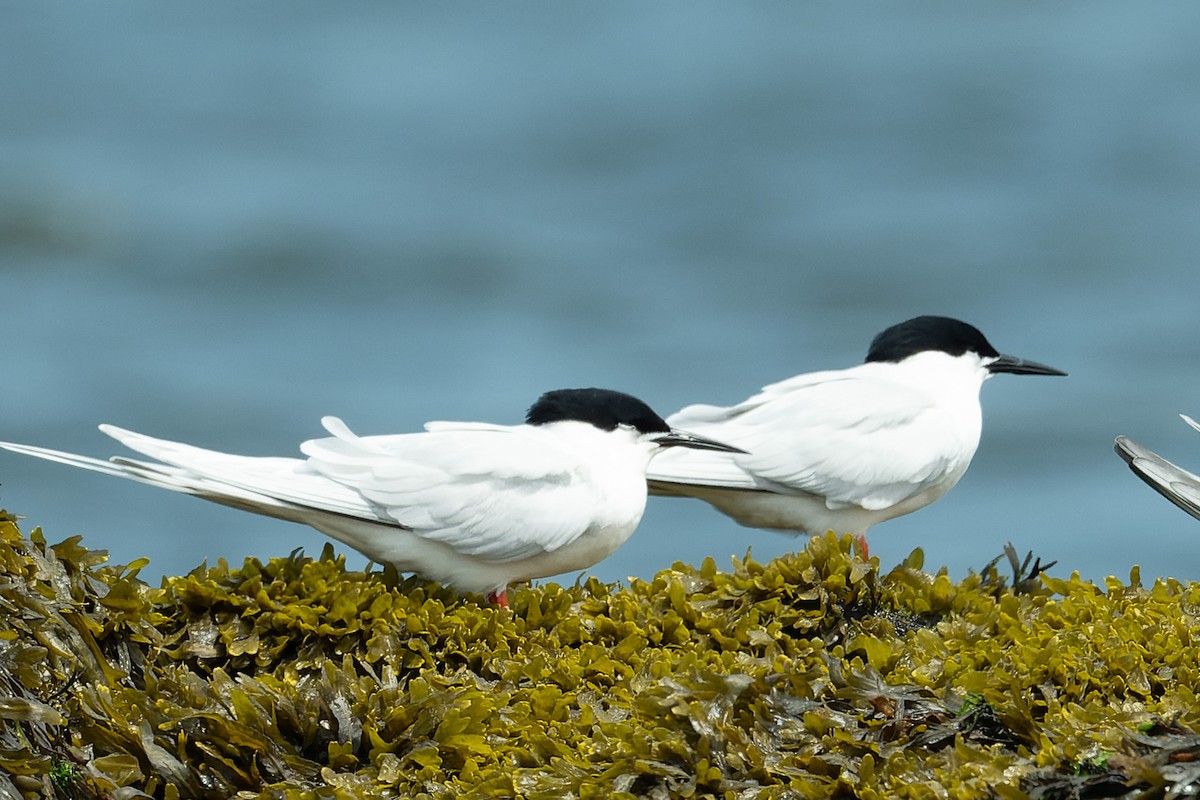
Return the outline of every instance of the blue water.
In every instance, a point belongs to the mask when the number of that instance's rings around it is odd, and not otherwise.
[[[1111,452],[1112,437],[1125,432],[1186,466],[1200,467],[1200,439],[1174,416],[1200,409],[1200,5],[1073,2],[1050,4],[520,4],[51,4],[5,4],[0,25],[0,437],[106,457],[116,446],[94,429],[102,420],[160,436],[248,454],[290,455],[332,412],[363,434],[415,430],[429,418],[515,422],[543,389],[594,384],[634,392],[665,413],[694,401],[729,403],[791,374],[858,363],[878,329],[921,312],[954,315],[979,325],[1000,350],[1068,369],[1070,379],[999,377],[984,387],[985,431],[978,456],[961,484],[935,506],[872,530],[871,547],[887,566],[918,546],[957,576],[997,555],[1007,540],[1095,580],[1140,564],[1144,574],[1200,579],[1200,526],[1138,482]],[[0,456],[0,502],[57,540],[77,533],[121,563],[149,555],[148,577],[185,571],[202,562],[319,551],[325,539],[309,529],[6,453]],[[677,560],[777,555],[798,543],[778,534],[742,529],[699,502],[654,499],[635,537],[592,572],[605,580],[649,575]]]

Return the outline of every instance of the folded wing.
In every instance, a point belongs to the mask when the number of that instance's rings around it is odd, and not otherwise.
[[[1118,436],[1115,443],[1115,451],[1138,477],[1177,506],[1196,518],[1200,520],[1200,477],[1180,468],[1126,436]],[[1185,416],[1185,421],[1200,430],[1196,423]]]
[[[670,425],[715,438],[746,450],[746,455],[698,451],[668,451],[652,460],[648,474],[653,492],[685,493],[680,486],[691,485],[824,496],[830,508],[855,505],[872,510],[885,509],[940,482],[960,465],[954,456],[930,459],[930,453],[956,453],[965,450],[968,462],[977,442],[948,443],[943,440],[953,435],[940,425],[929,395],[914,388],[847,371],[808,374],[772,385],[742,403],[731,407],[689,406],[668,419]]]
[[[446,543],[461,552],[496,562],[512,561],[560,549],[587,532],[595,522],[593,510],[602,505],[585,466],[535,428],[474,423],[430,423],[425,434],[358,438],[335,419],[326,417],[323,421],[333,437],[305,442],[300,449],[308,456],[307,468],[339,484],[351,487],[391,520],[421,536]]]
[[[323,423],[332,436],[302,443],[307,459],[239,456],[156,438],[109,425],[99,426],[104,433],[157,462],[119,457],[107,461],[25,445],[0,443],[9,450],[197,496],[221,504],[310,525],[336,536],[338,517],[405,530],[489,562],[505,563],[562,548],[587,532],[595,522],[593,510],[603,505],[582,464],[528,426],[501,426],[473,423],[431,423],[426,433],[358,438],[338,418],[326,417]],[[378,538],[355,538],[369,557]]]

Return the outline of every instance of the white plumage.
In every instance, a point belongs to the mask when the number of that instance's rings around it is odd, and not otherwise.
[[[217,452],[104,425],[100,429],[129,448],[162,463],[118,457],[106,461],[24,445],[0,443],[6,449],[194,495],[218,503],[311,526],[376,560],[467,591],[488,591],[502,599],[506,584],[583,569],[605,558],[629,537],[641,519],[646,499],[645,469],[652,456],[667,446],[728,449],[719,443],[673,430],[640,400],[607,389],[549,391],[530,409],[527,424],[509,426],[480,423],[431,422],[424,433],[360,437],[334,416],[321,420],[331,437],[306,441],[300,447],[307,459],[248,457]]]
[[[695,497],[708,502],[743,525],[816,534],[828,530],[863,535],[870,526],[916,510],[937,500],[958,482],[969,465],[979,443],[982,423],[979,395],[983,382],[996,372],[1062,375],[1057,369],[999,354],[975,328],[959,321],[941,317],[919,317],[883,331],[872,344],[867,363],[846,369],[804,374],[767,386],[759,393],[733,406],[691,405],[668,418],[669,423],[743,448],[745,454],[686,452],[664,453],[647,470],[652,494]]]

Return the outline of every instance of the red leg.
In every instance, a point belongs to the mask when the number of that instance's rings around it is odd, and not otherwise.
[[[507,595],[507,586],[498,592],[490,592],[486,595],[486,599],[490,602],[502,608],[509,608],[509,605]]]
[[[869,560],[869,550],[867,541],[864,534],[858,534],[856,538],[859,546],[859,552],[863,560]]]

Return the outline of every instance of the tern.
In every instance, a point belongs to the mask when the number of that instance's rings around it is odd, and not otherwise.
[[[489,600],[507,606],[506,585],[588,568],[613,553],[632,533],[642,517],[647,497],[646,467],[654,455],[675,446],[731,452],[741,452],[714,440],[673,429],[642,400],[617,391],[592,388],[555,390],[544,394],[529,408],[524,425],[502,425],[473,422],[428,422],[423,433],[357,437],[338,417],[323,417],[322,425],[331,436],[301,443],[306,458],[247,457],[208,450],[103,424],[99,430],[160,464],[117,456],[108,461],[19,444],[0,443],[5,449],[185,493],[243,510],[306,524],[375,560],[467,592],[487,592]]]
[[[690,405],[668,418],[669,423],[739,447],[747,453],[667,453],[652,462],[648,472],[651,494],[694,497],[706,501],[744,526],[814,534],[830,531],[855,534],[866,554],[865,532],[873,525],[917,510],[941,498],[963,475],[977,449],[983,424],[979,396],[982,384],[994,374],[1066,375],[1057,368],[999,353],[976,327],[948,317],[920,316],[885,329],[872,340],[865,363],[847,369],[805,373],[765,387],[761,392],[733,406]]]
[[[1118,436],[1115,442],[1115,451],[1143,481],[1180,508],[1200,520],[1200,477],[1182,469],[1134,441],[1125,436]],[[1195,430],[1200,431],[1200,423],[1181,413],[1181,418]]]

